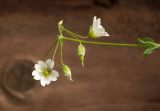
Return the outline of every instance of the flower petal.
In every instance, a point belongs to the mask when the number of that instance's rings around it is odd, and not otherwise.
[[[43,87],[44,85],[45,87],[46,83],[45,79],[41,79],[40,82]]]
[[[36,70],[35,69],[32,73],[32,76],[34,76],[38,74],[39,72]]]
[[[103,32],[101,36],[110,36],[107,32],[104,32],[104,34]]]
[[[52,81],[56,81],[57,79],[58,76],[59,78],[59,73],[57,71],[53,70],[51,75],[51,79]]]
[[[35,80],[41,80],[41,76],[37,75],[33,77]]]
[[[41,60],[39,60],[38,63],[41,67],[45,67],[45,63]]]
[[[43,70],[43,66],[42,68],[39,64],[35,64],[35,69],[40,72],[44,71]]]
[[[50,59],[48,59],[47,61],[46,59],[46,64],[48,68],[53,69],[54,65],[54,61]]]
[[[51,82],[52,81],[51,78],[46,78],[46,83],[48,86]]]
[[[97,26],[98,28],[101,24],[101,19],[99,17],[97,20]]]
[[[57,81],[57,78],[52,78],[52,81]]]
[[[93,28],[96,27],[96,16],[94,16],[93,19]]]
[[[54,70],[52,70],[52,73],[54,77],[59,77],[59,75],[58,71]]]

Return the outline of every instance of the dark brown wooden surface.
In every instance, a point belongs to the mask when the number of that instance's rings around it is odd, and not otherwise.
[[[61,74],[58,81],[46,87],[41,87],[38,81],[34,82],[32,79],[31,72],[33,69],[33,63],[40,59],[56,38],[57,33],[57,22],[62,19],[64,20],[64,25],[75,32],[85,35],[92,21],[92,17],[95,15],[102,18],[102,22],[112,37],[100,39],[100,41],[128,42],[135,43],[138,37],[150,36],[158,41],[160,32],[160,9],[159,11],[160,2],[151,0],[98,0],[93,1],[91,0],[68,0],[50,1],[48,0],[44,1],[40,0],[35,1],[29,0],[24,1],[12,0],[2,0],[0,4],[0,60],[1,84],[0,91],[0,111],[80,111],[160,111],[160,51],[158,51],[146,58],[142,58],[142,49],[140,48],[109,47],[89,45],[86,46],[87,50],[85,64],[85,69],[82,68],[76,55],[76,44],[69,42],[65,42],[64,47],[64,60],[72,69],[74,82],[71,82],[65,79],[61,71],[59,60],[59,54],[57,54],[56,68]]]

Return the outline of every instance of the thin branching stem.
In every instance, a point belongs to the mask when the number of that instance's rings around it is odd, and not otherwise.
[[[90,41],[80,40],[79,38],[79,40],[71,38],[65,37],[62,38],[65,40],[66,40],[74,42],[79,42],[87,44],[91,44],[100,45],[113,46],[120,46],[133,47],[141,47],[141,45],[137,44],[133,44],[121,43],[117,43],[103,42],[98,42]]]

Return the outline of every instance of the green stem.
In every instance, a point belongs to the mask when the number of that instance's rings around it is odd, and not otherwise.
[[[55,57],[58,47],[59,43],[59,42],[57,39],[57,43],[54,51],[53,58],[54,61]]]
[[[81,43],[80,39],[75,36],[72,36],[77,40],[78,40],[80,44],[81,44]]]
[[[64,65],[63,60],[63,46],[64,45],[60,44],[60,60],[62,65]],[[62,39],[61,37],[60,39]]]
[[[89,37],[84,37],[72,32],[69,30],[63,27],[62,27],[64,31],[71,35],[72,36],[84,39],[88,38]]]
[[[54,48],[58,40],[57,39],[47,51],[42,58],[42,60],[47,56],[50,51]]]
[[[79,42],[89,44],[103,45],[110,46],[122,46],[135,47],[141,47],[141,45],[137,44],[133,44],[119,43],[115,43],[101,42],[95,42],[91,41],[79,40],[71,38],[65,37],[62,38],[65,40],[76,42]]]

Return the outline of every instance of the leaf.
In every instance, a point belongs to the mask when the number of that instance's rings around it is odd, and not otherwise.
[[[154,42],[155,42],[154,39],[147,37],[145,38],[138,38],[138,41],[143,42],[141,43],[149,41]]]
[[[157,48],[153,47],[150,47],[146,49],[143,53],[144,57],[146,57],[152,53],[153,53],[153,51]]]
[[[144,47],[148,47],[155,44],[155,41],[151,38],[138,38],[138,42]]]
[[[143,53],[144,57],[148,56],[149,55],[155,51],[156,49],[160,48],[160,44],[156,43],[152,38],[138,38],[138,42],[139,42],[141,46],[145,48],[145,51]]]

